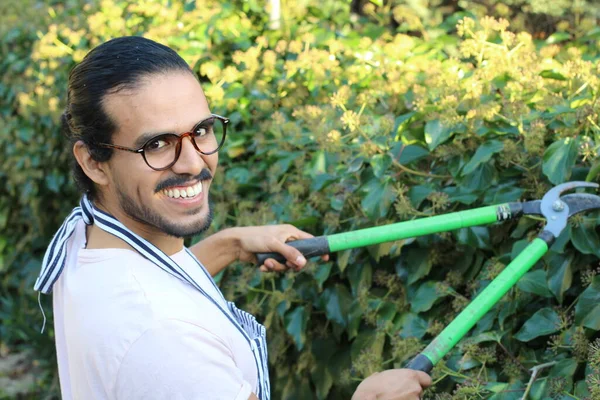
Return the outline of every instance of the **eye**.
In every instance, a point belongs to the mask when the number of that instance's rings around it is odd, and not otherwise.
[[[167,141],[163,139],[156,139],[151,141],[145,146],[145,150],[148,151],[156,151],[168,145],[168,141]]]
[[[197,127],[194,131],[194,135],[197,137],[202,137],[208,134],[209,133],[209,129],[208,127],[200,126],[201,127]]]

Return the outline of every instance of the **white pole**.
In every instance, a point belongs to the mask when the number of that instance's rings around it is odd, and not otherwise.
[[[280,28],[281,24],[281,5],[280,0],[269,0],[270,8],[270,20],[269,25],[270,29],[276,30]]]

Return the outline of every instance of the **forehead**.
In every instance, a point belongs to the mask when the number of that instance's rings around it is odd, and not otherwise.
[[[133,89],[122,90],[105,96],[103,100],[103,107],[109,116],[116,124],[117,128],[112,142],[127,146],[133,143],[140,135],[149,133],[182,132],[190,130],[198,121],[211,115],[207,101],[199,83],[190,72],[177,72],[154,74],[143,77]]]

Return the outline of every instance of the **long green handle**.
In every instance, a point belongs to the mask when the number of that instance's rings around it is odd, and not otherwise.
[[[533,241],[488,285],[419,355],[408,364],[407,368],[422,370],[429,370],[441,360],[466,334],[516,283],[548,250],[548,243],[539,237]],[[430,363],[430,367],[426,366]]]
[[[334,252],[419,236],[458,229],[472,226],[485,225],[495,222],[510,219],[518,215],[522,209],[520,203],[507,203],[498,205],[489,206],[409,221],[325,236],[293,241],[288,244],[296,248],[308,258]],[[284,263],[286,258],[277,253],[257,253],[258,265],[262,265],[268,257]]]
[[[471,226],[490,224],[503,219],[507,212],[510,219],[509,204],[489,206],[431,217],[364,229],[343,233],[335,234],[327,236],[331,253],[343,250],[419,236],[440,232],[444,232]]]

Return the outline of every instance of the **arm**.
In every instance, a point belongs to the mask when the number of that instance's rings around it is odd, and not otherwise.
[[[260,266],[261,271],[282,271],[289,268],[300,269],[306,264],[306,258],[296,249],[284,243],[288,241],[311,238],[313,236],[290,225],[271,225],[267,226],[239,227],[226,229],[204,239],[190,248],[192,252],[206,268],[210,274],[214,276],[234,261],[251,262],[256,262],[255,253],[264,252],[278,252],[286,257],[287,263],[283,265],[272,259],[267,259],[264,265]],[[328,260],[328,256],[323,256],[324,260]]]
[[[189,248],[196,257],[205,267],[212,277],[214,276],[227,266],[239,259],[240,240],[234,228],[226,229],[207,237]]]
[[[219,398],[241,400],[252,399],[252,387],[244,378],[243,373],[235,363],[229,348],[219,337],[201,327],[183,321],[170,319],[161,321],[146,331],[131,345],[123,359],[116,377],[114,387],[114,398],[118,400],[136,400],[182,398],[189,399],[214,399]]]

